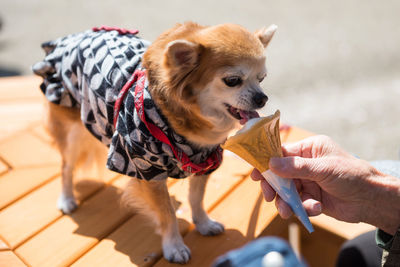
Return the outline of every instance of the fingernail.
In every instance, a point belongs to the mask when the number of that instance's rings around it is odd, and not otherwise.
[[[323,212],[322,211],[322,208],[321,203],[318,202],[313,205],[313,210],[318,212],[319,213]]]

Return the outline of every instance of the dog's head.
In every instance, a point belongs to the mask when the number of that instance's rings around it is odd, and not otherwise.
[[[275,25],[260,30],[255,33],[251,33],[239,25],[227,24],[210,27],[205,27],[192,23],[186,23],[177,26],[163,34],[151,45],[145,54],[143,63],[148,72],[151,94],[176,131],[190,140],[201,145],[212,145],[223,142],[228,134],[239,122],[243,124],[250,118],[256,116],[255,110],[263,107],[268,99],[260,87],[260,82],[266,77],[265,58],[264,51],[271,39],[276,29]]]

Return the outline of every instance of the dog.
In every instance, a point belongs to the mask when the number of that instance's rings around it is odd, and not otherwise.
[[[207,180],[211,172],[217,169],[222,159],[220,144],[224,142],[231,131],[251,118],[258,115],[256,110],[263,107],[268,99],[259,85],[266,76],[265,50],[276,30],[275,24],[252,33],[238,25],[226,24],[214,26],[202,26],[192,22],[179,24],[163,33],[151,44],[137,36],[137,31],[105,27],[96,28],[82,33],[70,35],[41,45],[46,53],[45,59],[33,65],[33,71],[44,78],[41,88],[48,101],[48,115],[47,126],[62,156],[62,192],[58,200],[58,207],[65,215],[72,212],[78,207],[73,192],[73,173],[77,164],[88,152],[97,153],[98,140],[108,148],[107,166],[110,170],[133,177],[122,194],[122,201],[142,212],[154,220],[162,237],[163,256],[170,262],[185,263],[190,259],[190,250],[184,243],[179,232],[175,212],[171,202],[166,183],[167,177],[182,178],[190,176],[189,200],[196,229],[203,235],[216,235],[224,232],[224,226],[208,217],[202,203]]]

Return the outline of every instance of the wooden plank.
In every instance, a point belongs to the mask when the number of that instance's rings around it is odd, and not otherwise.
[[[280,135],[281,143],[287,142],[286,141],[286,140],[289,134],[291,128],[292,127],[286,124],[282,124],[282,123],[281,121],[280,128]]]
[[[27,132],[21,132],[23,133],[15,134],[12,138],[8,138],[0,143],[0,156],[8,163],[14,168],[23,167],[37,166],[41,166],[51,164],[55,164],[59,165],[61,161],[59,153],[56,149],[49,144],[44,142],[37,137]]]
[[[56,176],[60,171],[60,166],[46,166],[44,167],[35,167],[31,168],[21,169],[12,170],[5,174],[0,178],[0,209],[1,209],[43,184]]]
[[[25,267],[26,265],[11,251],[0,251],[0,266],[3,267]]]
[[[0,176],[5,174],[9,169],[9,168],[6,164],[6,163],[1,160],[1,157],[0,160]]]
[[[48,143],[52,143],[53,142],[53,138],[51,137],[49,133],[45,127],[43,123],[41,123],[31,128],[31,133],[38,137],[42,140]]]
[[[80,258],[72,265],[74,267],[99,266],[146,266],[146,264],[153,262],[161,256],[161,239],[159,235],[155,234],[154,227],[147,219],[141,215],[134,215],[113,233],[102,240],[87,253]]]
[[[162,257],[161,241],[161,237],[155,233],[155,227],[149,222],[148,218],[141,215],[135,215],[110,235],[102,241],[71,266],[76,267],[96,266],[99,267],[116,266],[120,267],[125,266],[152,266],[156,260]],[[185,220],[179,219],[178,223],[181,232],[185,232],[190,227],[190,223]]]
[[[70,216],[63,216],[24,244],[16,249],[16,253],[30,265],[43,267],[48,266],[65,266],[69,265],[76,260],[79,256],[92,247],[101,239],[112,231],[122,223],[130,216],[126,209],[120,208],[120,199],[121,189],[130,178],[123,176],[82,204],[80,208]]]
[[[248,178],[242,183],[217,206],[210,213],[211,217],[224,224],[226,228],[225,233],[219,236],[207,237],[202,236],[195,231],[190,231],[184,238],[185,243],[188,245],[192,252],[192,258],[186,266],[210,266],[215,259],[222,254],[228,251],[239,247],[258,236],[269,224],[273,220],[277,213],[275,207],[272,203],[266,203],[263,199],[260,189],[259,184]],[[175,266],[162,259],[160,259],[155,266]]]
[[[335,235],[316,225],[314,226],[315,231],[311,234],[303,227],[299,225],[301,233],[301,254],[305,259],[309,266],[319,266],[334,267],[337,257],[339,250],[341,246],[345,240],[340,237]]]
[[[39,88],[40,83],[43,79],[38,76],[30,75],[32,76],[28,76],[6,77],[0,78],[0,102],[4,102],[12,100],[29,99],[42,99],[42,94]]]
[[[2,122],[0,125],[0,139],[4,139],[8,137],[12,138],[15,133],[28,127],[32,124],[40,121],[43,119],[44,107],[43,102],[39,100],[35,101],[27,99],[29,100],[0,102],[0,121]]]
[[[294,223],[299,224],[301,245],[300,251],[303,258],[304,257],[309,266],[320,266],[333,267],[337,258],[338,252],[345,239],[342,238],[314,224],[314,232],[310,235],[297,219],[293,217],[288,220],[285,220],[277,216],[271,224],[262,233],[263,236],[278,236],[288,241],[289,234],[288,229],[289,224]]]
[[[16,77],[0,78],[0,121],[4,122],[0,126],[0,139],[4,139],[8,137],[12,137],[16,132],[24,129],[34,122],[40,121],[43,116],[43,94],[39,91],[39,86],[41,78],[33,76],[20,76]]]
[[[9,247],[2,238],[0,238],[0,251],[9,250],[11,249]]]
[[[88,264],[98,266],[110,266],[110,262],[118,266],[131,266],[132,264],[138,266],[149,266],[153,264],[162,256],[161,243],[160,237],[155,234],[153,225],[148,226],[148,220],[140,216],[134,216],[124,225],[98,244],[75,263],[74,266],[88,266]],[[247,163],[235,156],[229,153],[225,153],[223,162],[220,168],[212,174],[208,183],[204,201],[204,206],[207,211],[215,206],[224,196],[233,190],[252,169]],[[177,207],[177,215],[180,219],[180,230],[183,235],[190,229],[191,215],[190,208],[187,201],[188,179],[183,180],[179,180],[169,188],[170,193]]]
[[[27,239],[61,216],[63,215],[56,207],[57,199],[61,191],[61,178],[57,178],[17,201],[0,212],[0,235],[10,244],[11,248],[15,248]],[[103,182],[97,181],[98,179],[93,178],[82,180],[76,182],[75,190],[77,199],[81,201],[85,199],[92,194],[104,186]],[[115,174],[114,177],[106,176],[104,181],[108,182],[115,178]]]
[[[287,143],[296,142],[303,139],[311,136],[315,134],[305,130],[297,127],[291,126],[284,142]]]
[[[348,223],[341,221],[335,219],[323,214],[315,217],[310,217],[311,222],[315,225],[324,229],[327,231],[347,240],[352,239],[361,234],[373,230],[377,228],[369,224],[361,223]]]
[[[57,210],[56,203],[57,198],[60,193],[61,186],[60,179],[58,178],[35,191],[1,211],[0,216],[0,235],[10,244],[11,248],[14,248],[22,242],[31,236],[54,220],[62,215],[60,211]]]

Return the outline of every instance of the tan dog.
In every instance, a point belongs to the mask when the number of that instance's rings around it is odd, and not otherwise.
[[[255,110],[264,106],[268,98],[262,91],[260,83],[266,75],[264,48],[268,45],[276,29],[274,25],[258,31],[254,34],[237,25],[228,24],[211,27],[204,27],[194,23],[180,24],[164,33],[146,49],[142,62],[148,82],[148,89],[155,104],[169,123],[170,127],[196,149],[211,149],[217,147],[226,140],[227,136],[239,123],[243,124],[250,118],[256,116]],[[138,209],[155,221],[161,234],[164,257],[171,262],[186,263],[190,257],[190,251],[184,243],[179,232],[174,209],[171,203],[165,179],[155,179],[149,180],[132,178],[123,195],[123,202]],[[77,206],[72,190],[73,171],[77,162],[88,151],[93,151],[96,142],[90,141],[91,136],[81,122],[82,112],[77,108],[71,108],[49,103],[49,128],[62,154],[62,194],[58,202],[59,208],[65,213],[71,213]],[[190,176],[190,186],[189,201],[191,206],[193,221],[198,231],[204,235],[216,235],[224,231],[223,225],[209,218],[203,208],[202,200],[209,174],[195,175]],[[35,70],[36,73],[48,78],[51,68],[42,62]],[[75,76],[77,87],[97,82],[87,79],[83,82],[80,75]],[[85,93],[73,98],[84,102]],[[61,86],[68,86],[67,82],[63,81]],[[50,49],[45,51],[53,50],[54,46],[49,45]],[[86,64],[83,69],[88,68]]]

